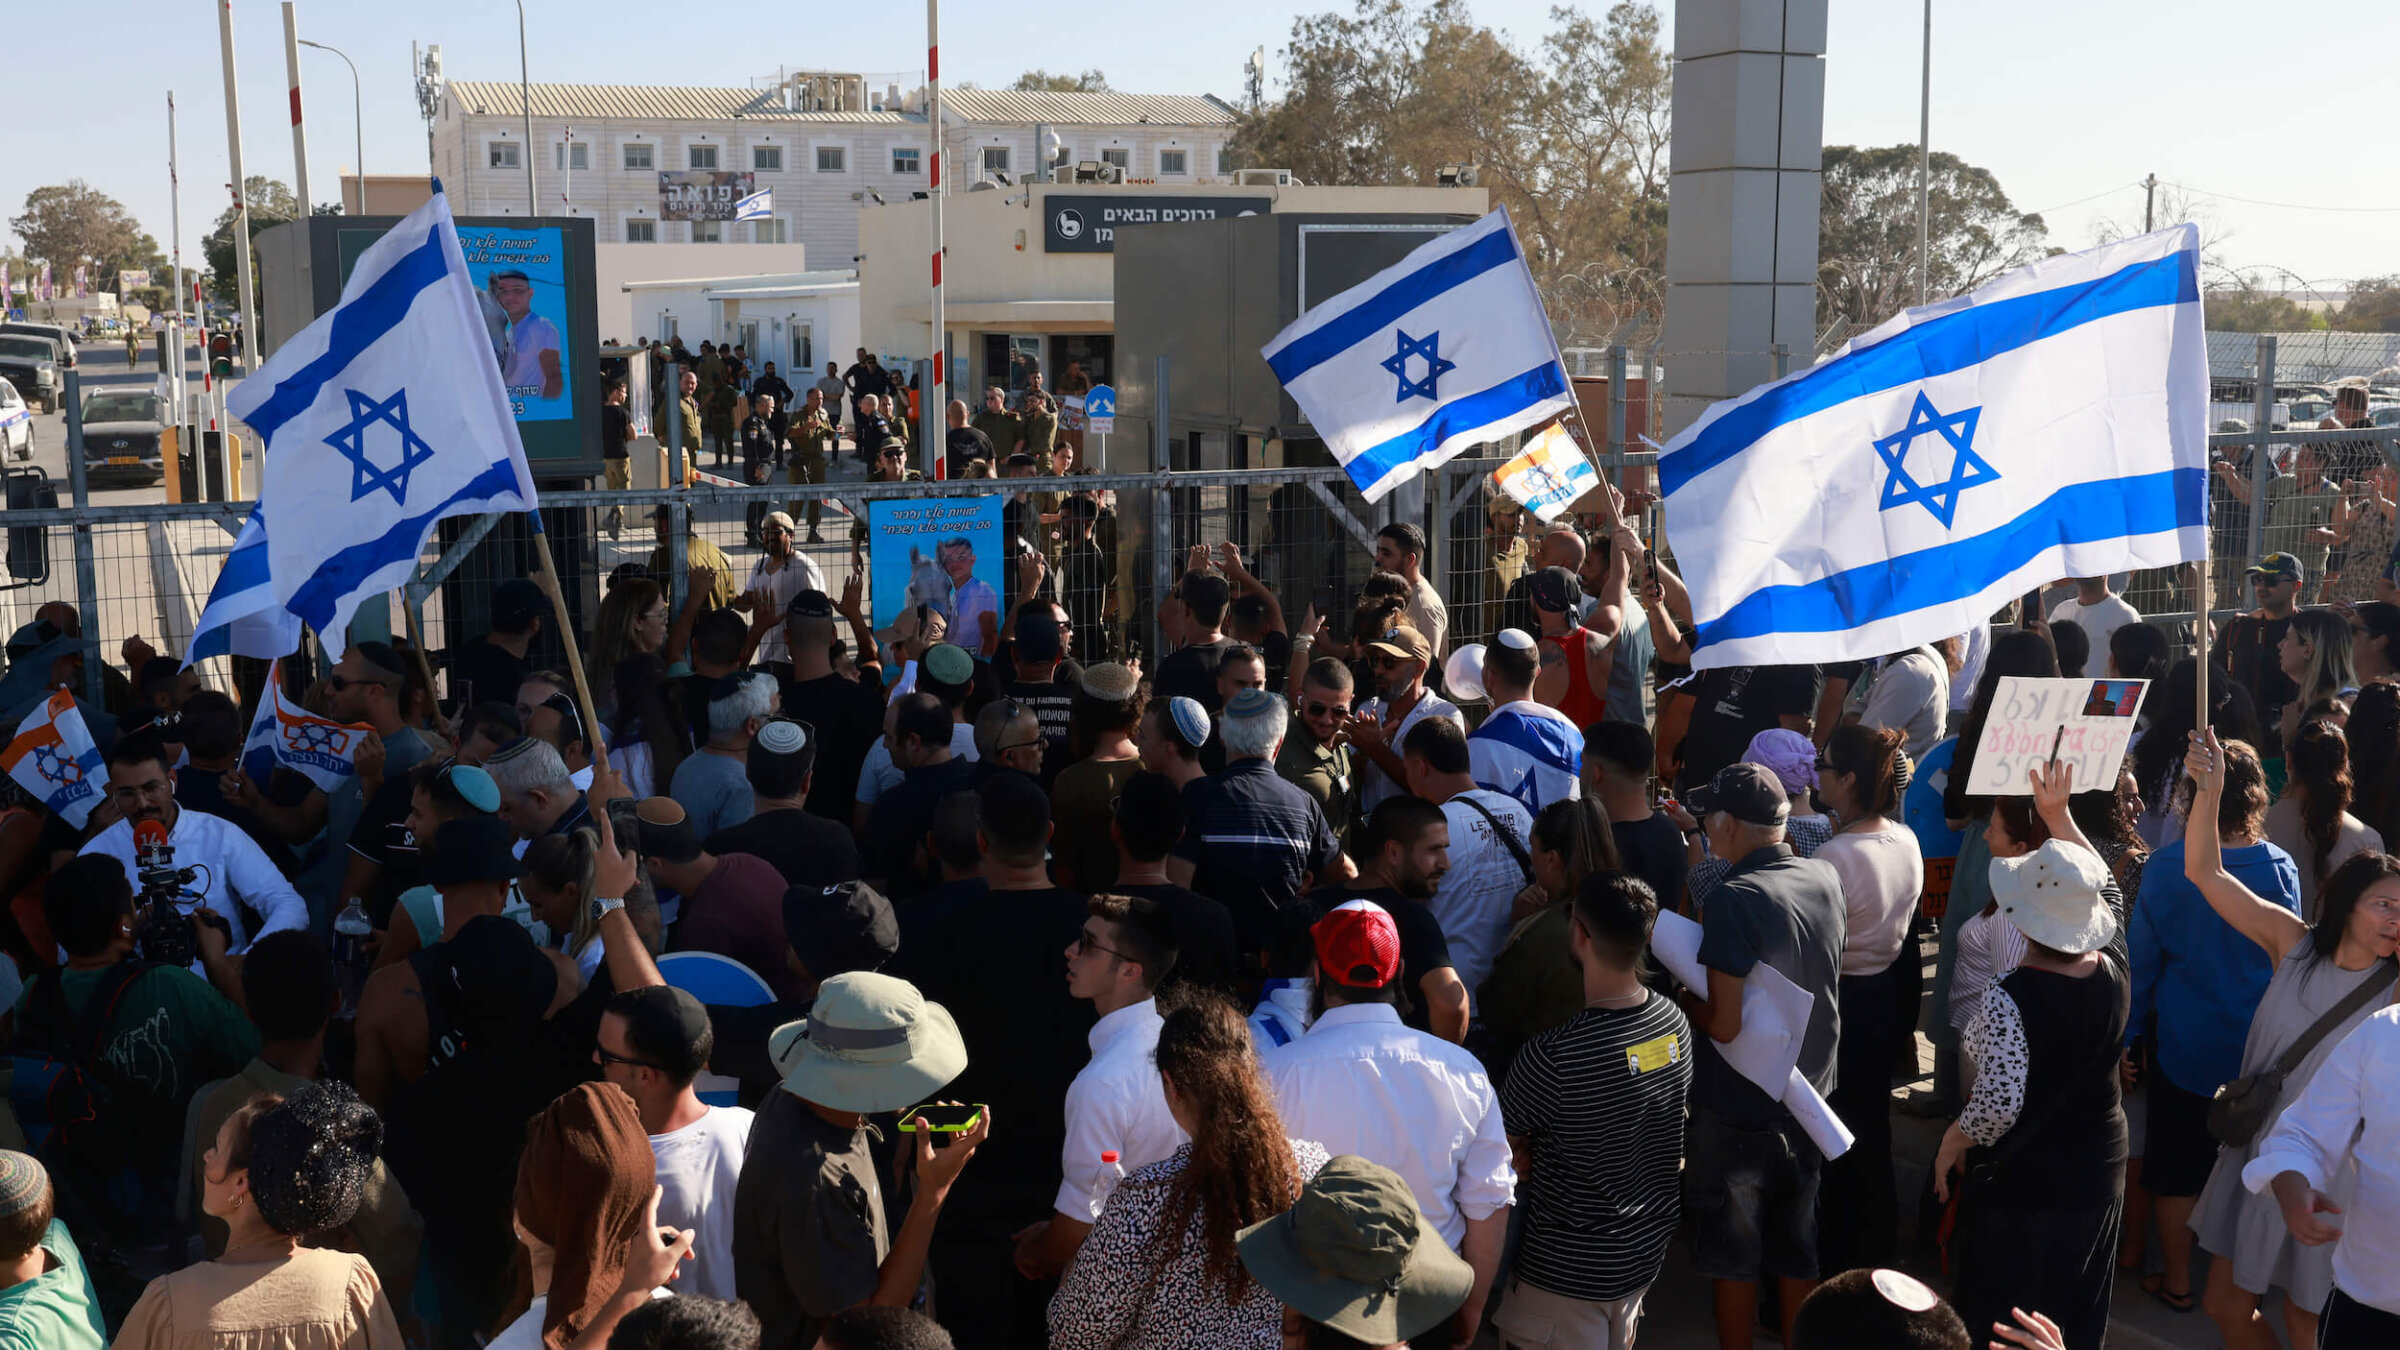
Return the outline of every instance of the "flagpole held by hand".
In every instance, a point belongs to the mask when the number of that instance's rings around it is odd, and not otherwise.
[[[552,600],[558,633],[565,647],[569,670],[591,744],[591,757],[594,764],[604,764],[607,752],[602,727],[581,656],[573,624],[568,614],[561,585],[539,511],[528,511],[527,517],[531,527],[543,588]]]

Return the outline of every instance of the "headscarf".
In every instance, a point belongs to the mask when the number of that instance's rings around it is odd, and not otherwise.
[[[1790,729],[1777,727],[1758,732],[1741,757],[1742,761],[1759,765],[1773,772],[1787,794],[1797,794],[1818,786],[1815,745],[1809,737]]]
[[[642,1225],[655,1184],[655,1159],[632,1099],[615,1084],[585,1082],[559,1098],[532,1123],[518,1170],[514,1211],[526,1230],[553,1249],[552,1271],[542,1337],[549,1350],[562,1350],[592,1323],[614,1292],[630,1244]]]
[[[312,1236],[348,1224],[361,1203],[383,1138],[382,1120],[344,1083],[322,1080],[297,1089],[251,1124],[247,1148],[250,1189],[261,1218],[277,1232],[300,1237]]]

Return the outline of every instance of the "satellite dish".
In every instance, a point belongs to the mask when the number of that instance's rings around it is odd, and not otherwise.
[[[1445,663],[1443,674],[1444,689],[1450,697],[1472,701],[1484,700],[1487,696],[1483,683],[1483,670],[1487,648],[1481,643],[1473,643],[1454,650]]]

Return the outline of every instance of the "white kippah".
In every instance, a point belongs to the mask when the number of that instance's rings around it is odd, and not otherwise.
[[[1497,636],[1498,644],[1517,650],[1534,650],[1537,645],[1536,640],[1521,630],[1511,628],[1501,630]]]
[[[757,745],[771,754],[792,754],[802,749],[806,743],[806,734],[801,724],[793,720],[778,719],[767,723],[757,734],[755,740]]]

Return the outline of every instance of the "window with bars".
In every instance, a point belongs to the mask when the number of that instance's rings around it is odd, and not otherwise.
[[[894,147],[891,152],[891,172],[897,175],[915,175],[921,173],[922,155],[919,149],[912,147]]]
[[[1163,176],[1171,175],[1178,176],[1187,174],[1187,151],[1177,150],[1160,150],[1159,155],[1159,173]]]
[[[625,222],[625,243],[655,243],[657,239],[656,221],[648,219],[630,219]]]
[[[772,218],[752,221],[752,242],[778,244],[787,242],[785,222],[779,218]]]
[[[982,167],[985,174],[1009,172],[1011,167],[1011,148],[1006,146],[987,146],[982,148]]]
[[[691,230],[691,241],[695,243],[718,243],[724,241],[722,221],[693,221],[690,226]]]
[[[630,143],[623,146],[622,151],[623,168],[630,171],[649,170],[655,168],[654,146],[646,143]]]
[[[493,142],[488,144],[488,167],[492,169],[513,169],[521,167],[520,146],[513,142]]]
[[[1101,160],[1105,163],[1121,168],[1130,169],[1130,148],[1117,147],[1119,148],[1105,148],[1100,151]]]
[[[589,146],[582,143],[563,143],[554,146],[554,167],[579,171],[589,170]]]
[[[783,166],[783,151],[781,146],[753,146],[752,151],[753,171],[781,172]]]
[[[815,149],[816,171],[820,173],[842,173],[846,171],[846,146],[820,146]]]
[[[718,147],[711,145],[694,145],[687,147],[687,168],[695,170],[715,170],[718,166]]]

